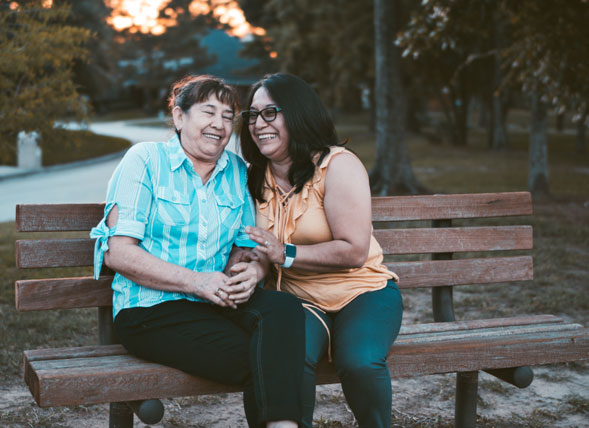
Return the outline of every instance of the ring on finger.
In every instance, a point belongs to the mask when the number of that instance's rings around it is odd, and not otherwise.
[[[217,288],[217,289],[214,293],[216,296],[221,297],[220,293],[222,293],[220,292],[224,291],[219,288]]]
[[[267,247],[268,247],[270,243],[268,243],[270,242],[266,240],[264,243],[264,246]]]

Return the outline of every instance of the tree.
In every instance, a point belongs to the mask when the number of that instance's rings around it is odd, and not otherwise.
[[[459,71],[484,58],[493,57],[500,66],[495,67],[495,95],[508,85],[517,85],[531,98],[532,126],[530,133],[530,145],[529,190],[536,196],[548,193],[548,166],[546,140],[546,108],[553,107],[558,114],[570,110],[578,121],[587,115],[589,100],[589,61],[587,55],[589,51],[589,2],[585,0],[570,0],[565,3],[548,0],[494,1],[469,2],[465,0],[425,0],[420,11],[416,13],[409,29],[399,40],[409,54],[419,57],[437,55],[446,46],[463,53],[456,70]],[[471,42],[484,28],[494,28],[496,41],[488,45],[479,43],[471,47]],[[479,7],[489,6],[478,18],[466,13],[469,7]],[[495,118],[503,117],[506,113],[495,109]]]
[[[375,58],[375,67],[376,81],[375,85],[377,148],[374,167],[370,173],[370,180],[373,194],[382,196],[390,194],[401,193],[417,194],[422,188],[413,175],[407,144],[404,138],[406,110],[406,101],[402,86],[400,66],[400,52],[393,42],[398,29],[398,22],[399,0],[374,0]]]
[[[429,82],[431,92],[439,101],[445,115],[449,140],[455,145],[466,145],[468,134],[468,108],[471,100],[476,96],[482,99],[482,108],[491,111],[492,119],[489,124],[490,136],[494,132],[501,139],[502,122],[504,106],[497,92],[499,77],[498,73],[499,69],[494,62],[494,56],[488,51],[494,51],[497,44],[503,42],[505,30],[501,25],[501,20],[495,21],[497,7],[495,0],[485,0],[474,2],[467,0],[433,0],[422,2],[420,7],[415,9],[408,26],[399,36],[395,42],[404,49],[403,55],[413,59],[414,66],[425,82]],[[505,141],[497,140],[503,145]]]
[[[77,59],[73,62],[74,82],[79,86],[78,91],[83,94],[88,96],[94,108],[101,113],[106,109],[105,103],[116,96],[116,89],[119,85],[117,72],[118,44],[114,42],[115,30],[107,22],[107,18],[110,12],[104,1],[88,0],[54,0],[52,4],[70,4],[70,13],[66,24],[87,29],[92,32],[92,36],[86,44],[88,55],[86,60]]]
[[[121,48],[122,52],[123,73],[124,85],[133,86],[139,91],[139,102],[148,113],[152,113],[164,107],[164,101],[163,96],[172,82],[189,73],[194,72],[203,67],[209,65],[215,61],[200,44],[199,40],[209,29],[219,25],[210,15],[192,16],[188,8],[189,1],[183,0],[175,0],[167,6],[171,6],[161,13],[168,13],[172,8],[176,24],[167,28],[162,34],[145,34],[133,29],[122,31],[126,41]]]
[[[65,24],[70,12],[69,6],[63,5],[46,8],[42,7],[42,1],[30,1],[13,9],[13,3],[0,5],[0,144],[3,149],[0,153],[3,162],[14,162],[16,157],[16,136],[20,130],[40,132],[42,139],[42,147],[50,142],[49,135],[54,132],[55,121],[69,117],[81,120],[86,118],[86,109],[74,83],[72,69],[75,59],[86,59],[87,52],[84,45],[90,37],[90,31]]]

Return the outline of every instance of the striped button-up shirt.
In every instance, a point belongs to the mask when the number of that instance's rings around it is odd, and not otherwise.
[[[247,179],[246,165],[240,157],[231,152],[226,151],[221,155],[209,180],[204,185],[181,147],[178,137],[174,136],[166,143],[141,143],[134,146],[128,151],[114,172],[108,186],[104,218],[91,232],[90,236],[96,239],[94,261],[94,277],[98,278],[102,265],[104,254],[108,249],[108,237],[116,235],[130,236],[139,240],[139,246],[151,254],[165,261],[199,272],[224,271],[232,246],[255,246],[244,231],[246,226],[255,224],[255,208],[246,185]],[[203,300],[193,295],[156,290],[142,286],[116,273],[113,282],[113,318],[122,308],[147,307],[167,301],[185,299],[196,301]],[[118,207],[118,223],[109,229],[106,224],[106,218],[115,203]]]

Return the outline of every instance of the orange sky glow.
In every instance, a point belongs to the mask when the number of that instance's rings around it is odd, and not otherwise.
[[[106,4],[113,9],[112,15],[106,21],[118,31],[128,29],[132,32],[150,33],[156,35],[164,33],[168,27],[175,25],[177,13],[174,9],[167,7],[171,0],[106,0]],[[243,12],[235,0],[193,0],[189,7],[190,13],[194,16],[208,13],[212,10],[214,15],[221,23],[226,24],[232,29],[228,31],[232,36],[243,37],[251,34],[260,35],[265,35],[265,29],[251,26],[246,20]],[[165,17],[158,17],[162,9]]]

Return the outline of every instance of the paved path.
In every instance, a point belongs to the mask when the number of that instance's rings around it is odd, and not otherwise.
[[[37,173],[25,173],[13,167],[0,167],[0,222],[15,221],[15,206],[20,203],[70,203],[75,202],[88,203],[105,201],[107,182],[123,154],[121,153],[98,159],[53,167],[46,168]],[[166,141],[172,134],[170,130],[162,127],[144,126],[137,126],[142,121],[93,123],[89,128],[93,132],[100,134],[125,138],[129,140],[134,144],[143,141]],[[232,140],[229,147],[234,149],[236,143]]]

